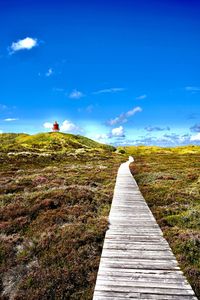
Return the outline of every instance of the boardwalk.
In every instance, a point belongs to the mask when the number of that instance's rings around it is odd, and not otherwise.
[[[93,300],[109,300],[114,299],[118,300],[129,299],[154,299],[167,300],[171,299],[176,300],[197,300],[191,287],[183,275],[171,250],[153,216],[138,188],[138,187],[129,170],[129,162],[121,165],[118,172],[111,210],[109,217],[110,226],[106,234],[97,278]]]

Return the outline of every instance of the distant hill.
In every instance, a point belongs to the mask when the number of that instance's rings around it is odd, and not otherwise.
[[[181,146],[167,147],[151,146],[147,146],[142,145],[138,146],[130,146],[118,147],[118,151],[125,151],[127,154],[135,156],[140,155],[152,155],[153,152],[155,155],[159,155],[159,154],[163,155],[168,154],[178,154],[182,155],[187,154],[199,154],[200,150],[200,146],[198,145],[189,145]]]
[[[17,152],[21,151],[42,152],[51,152],[55,151],[62,152],[69,151],[73,149],[103,149],[109,151],[114,151],[115,149],[113,146],[102,144],[92,140],[86,137],[79,135],[68,134],[59,132],[52,132],[48,133],[42,133],[31,135],[21,133],[17,134],[18,133],[6,133],[0,134],[0,152],[5,152],[12,151]]]

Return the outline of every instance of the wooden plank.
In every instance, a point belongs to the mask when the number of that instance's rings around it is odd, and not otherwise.
[[[164,242],[164,238],[161,236],[156,236],[146,235],[145,237],[140,235],[136,235],[126,234],[122,235],[120,234],[116,234],[110,233],[107,231],[106,235],[106,239],[115,240],[127,241],[129,240],[134,242],[135,241],[141,242],[152,241],[157,241]],[[165,244],[167,243],[165,240]]]
[[[132,218],[128,223],[127,217],[124,216],[120,218],[120,220],[116,217],[110,216],[109,219],[108,219],[111,224],[111,226],[116,224],[120,225],[121,224],[130,225],[141,226],[141,224],[147,225],[146,224],[158,226],[159,225],[155,222],[156,221],[147,217],[149,216],[142,217],[139,219],[135,217],[136,218]]]
[[[148,277],[136,278],[120,276],[106,276],[106,280],[104,275],[98,275],[98,279],[97,283],[105,281],[107,281],[109,283],[114,281],[115,283],[120,281],[120,284],[123,283],[127,286],[129,285],[134,286],[138,284],[146,286],[146,284],[150,283],[151,285],[158,286],[169,284],[173,284],[171,285],[177,284],[176,286],[180,287],[182,285],[186,286],[189,288],[186,281],[183,281],[181,277],[179,278],[162,278],[164,277],[159,278],[159,277],[152,279],[152,277]]]
[[[136,182],[131,175],[129,168],[129,162],[121,165],[118,172],[109,219],[109,228],[106,233],[98,274],[94,293],[93,300],[130,299],[176,300],[197,300],[191,287],[183,275],[173,254],[167,242],[163,237],[161,231],[143,197],[140,192]]]
[[[144,228],[140,229],[140,228],[127,229],[118,229],[111,227],[108,231],[108,235],[124,235],[125,230],[126,230],[126,235],[130,236],[129,235],[131,234],[132,236],[137,235],[137,236],[140,235],[140,236],[143,235],[148,236],[152,235],[157,236],[158,234],[162,234],[163,233],[159,230],[155,228]]]
[[[190,296],[188,295],[194,296],[194,293],[191,288],[187,289],[182,289],[182,287],[181,285],[179,289],[172,288],[174,289],[168,288],[148,287],[143,287],[125,286],[121,286],[119,282],[119,285],[108,285],[110,284],[102,285],[97,285],[99,286],[95,287],[95,290],[100,291],[110,291],[123,292],[127,292],[131,293],[131,292],[135,293],[152,294],[162,294],[173,295]]]
[[[126,280],[120,279],[120,283],[115,280],[112,280],[107,278],[103,280],[102,278],[98,278],[98,279],[96,283],[97,290],[99,286],[110,286],[114,287],[115,286],[125,287],[134,288],[132,287],[139,288],[149,288],[156,289],[154,288],[165,289],[177,289],[177,290],[181,289],[182,291],[185,290],[190,290],[190,286],[186,281],[170,282],[155,280],[156,281],[142,281]]]
[[[102,257],[106,257],[108,258],[110,257],[132,259],[138,259],[142,258],[156,260],[159,258],[160,259],[170,259],[170,260],[174,258],[172,252],[168,251],[154,251],[148,250],[150,251],[140,250],[112,250],[103,248]]]
[[[151,221],[148,221],[150,222],[144,220],[142,221],[129,222],[129,223],[123,220],[120,220],[120,221],[116,219],[114,221],[112,218],[112,225],[109,225],[111,229],[111,226],[115,228],[119,227],[120,228],[126,229],[127,228],[139,228],[143,227],[154,228],[159,229],[158,225],[155,223]]]
[[[149,244],[141,245],[141,243],[136,244],[134,243],[119,243],[121,242],[116,243],[110,242],[111,243],[106,242],[105,244],[104,242],[104,249],[115,250],[134,250],[157,251],[169,251],[168,248],[168,246],[164,246],[161,244]]]
[[[109,292],[109,296],[103,296],[103,299],[101,294],[101,296],[96,296],[92,299],[99,300],[118,300],[133,299],[137,299],[147,300],[151,299],[156,300],[195,300],[196,298],[197,297],[189,296],[182,296],[158,295],[150,295],[146,296],[146,295],[143,296],[142,294],[138,297],[134,295],[134,297],[131,293],[129,296],[122,297],[124,298],[117,296],[110,296],[110,294]]]
[[[170,251],[169,247],[157,244],[157,245],[148,244],[142,245],[141,244],[137,245],[133,244],[134,243],[129,244],[121,243],[123,244],[118,243],[114,243],[114,245],[111,241],[111,243],[106,242],[105,244],[104,242],[104,247],[103,251],[105,250],[122,252],[127,253],[148,253],[152,252],[153,255],[157,254],[157,252],[163,254],[163,252],[168,253],[169,253],[172,255],[173,255],[171,249]],[[153,245],[155,247],[152,249]]]
[[[159,232],[152,231],[146,232],[148,231],[138,231],[136,230],[133,232],[130,231],[126,233],[123,233],[123,231],[117,231],[117,232],[113,230],[109,230],[109,233],[108,231],[107,236],[124,236],[124,238],[129,237],[130,237],[130,234],[132,234],[132,238],[134,238],[134,236],[146,237],[145,238],[147,239],[151,237],[155,237],[156,238],[159,233]]]
[[[127,269],[119,268],[114,268],[102,267],[101,269],[100,267],[98,274],[119,274],[123,275],[124,274],[128,274],[132,276],[135,276],[143,274],[145,276],[151,275],[152,277],[153,278],[157,276],[158,275],[163,275],[167,278],[170,276],[175,275],[180,276],[185,279],[181,270],[180,269],[176,270],[172,269],[173,270],[167,269],[168,270],[156,269],[147,269],[149,268],[144,269],[132,268]]]
[[[141,299],[145,300],[149,299],[158,300],[196,300],[196,297],[192,296],[185,295],[185,296],[174,295],[170,295],[164,294],[166,295],[160,294],[161,295],[156,294],[152,294],[134,293],[122,292],[118,292],[96,291],[95,294],[94,300],[109,300],[114,299],[118,300],[133,299]]]
[[[143,242],[145,243],[146,242],[145,239],[148,239],[150,244],[154,242],[156,243],[160,243],[163,241],[161,240],[156,238],[156,236],[149,236],[145,235],[141,236],[131,236],[130,238],[130,235],[123,236],[121,235],[106,235],[106,237],[107,241],[123,243],[133,243],[137,244]],[[165,245],[167,245],[166,243]]]
[[[154,261],[151,262],[146,260],[147,261],[130,261],[124,262],[118,261],[110,262],[109,259],[103,258],[103,263],[102,261],[100,265],[103,269],[103,267],[107,267],[111,269],[116,269],[114,268],[123,269],[129,269],[133,268],[144,269],[148,269],[155,270],[153,269],[164,270],[175,270],[179,269],[174,262],[166,261],[158,262],[157,260],[156,262]]]
[[[157,281],[166,282],[173,282],[171,283],[178,282],[182,282],[183,278],[182,277],[182,273],[178,274],[174,272],[167,274],[156,274],[141,272],[138,274],[126,272],[110,272],[108,271],[103,273],[99,272],[98,277],[98,279],[105,279],[105,274],[106,276],[106,280],[113,280],[131,281],[149,282],[147,281],[154,282],[159,282]],[[183,282],[187,282],[185,279]]]

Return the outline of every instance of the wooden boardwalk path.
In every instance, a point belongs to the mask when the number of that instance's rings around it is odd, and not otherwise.
[[[110,225],[105,237],[103,249],[94,293],[93,300],[109,300],[114,299],[118,300],[129,299],[180,300],[197,300],[191,287],[183,275],[171,250],[154,218],[129,170],[129,161],[120,166],[117,177],[109,219]]]

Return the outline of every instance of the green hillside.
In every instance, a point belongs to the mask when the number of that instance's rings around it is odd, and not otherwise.
[[[173,147],[167,147],[151,146],[147,146],[142,145],[138,146],[130,146],[118,147],[118,151],[122,150],[123,151],[128,154],[131,155],[135,156],[140,155],[144,156],[145,155],[157,155],[174,154],[178,154],[182,155],[187,154],[199,154],[200,150],[200,146],[196,145],[179,146]]]
[[[110,151],[116,150],[112,146],[101,144],[83,136],[79,135],[68,134],[57,132],[51,132],[49,133],[41,133],[34,135],[22,134],[24,133],[18,134],[10,133],[0,134],[0,152],[15,151],[36,151],[42,152],[46,151],[48,152],[57,151],[61,152],[64,151],[68,151],[74,149],[102,149]]]

